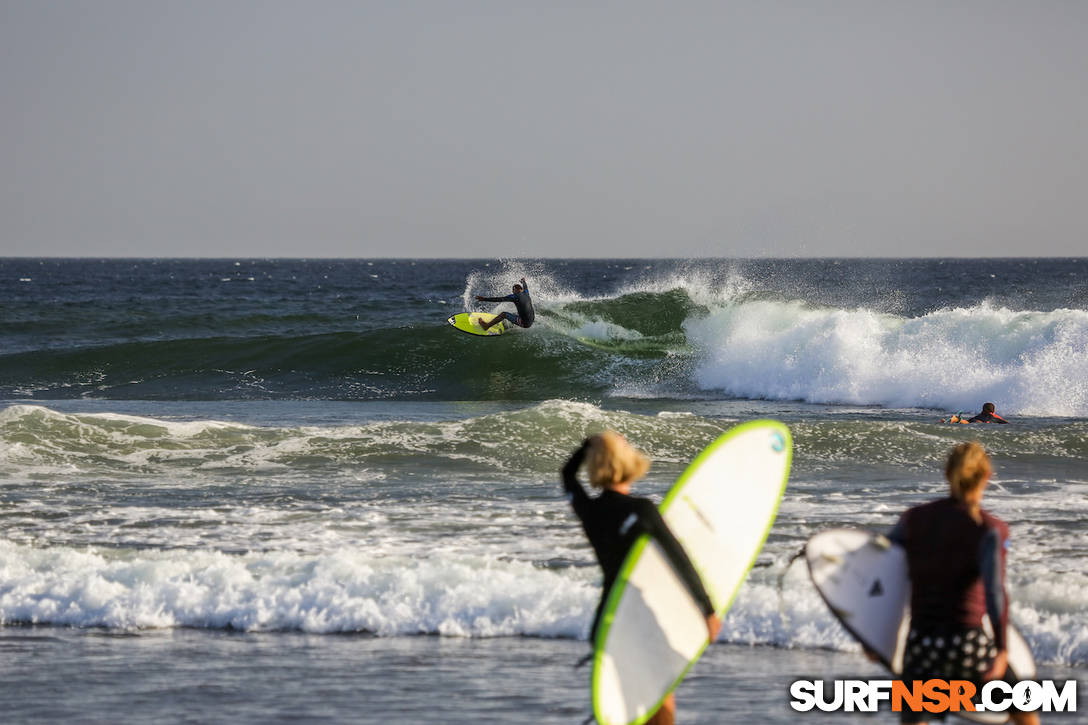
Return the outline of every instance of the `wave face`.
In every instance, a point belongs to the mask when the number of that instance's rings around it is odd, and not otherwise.
[[[493,476],[495,472],[553,478],[557,465],[587,435],[609,428],[637,441],[662,472],[674,475],[702,450],[702,445],[727,430],[740,416],[753,417],[761,411],[720,409],[711,416],[665,411],[651,415],[603,408],[589,403],[553,399],[530,407],[461,418],[420,421],[394,418],[332,426],[271,426],[212,420],[167,420],[115,413],[67,413],[35,405],[12,405],[0,411],[0,476],[34,479],[98,476],[233,478],[240,474],[271,477],[327,475],[348,470],[371,481],[386,475],[378,469],[413,465],[465,475]],[[797,446],[805,455],[797,464],[803,470],[822,474],[841,466],[868,465],[873,462],[907,469],[938,470],[946,451],[960,441],[987,432],[985,442],[991,453],[1011,462],[1031,461],[1035,466],[1088,461],[1088,422],[1061,421],[980,431],[935,423],[924,412],[907,419],[884,420],[851,418],[797,421],[790,426]],[[512,459],[509,450],[522,452]]]
[[[508,261],[494,265],[468,261],[305,262],[301,261],[0,261],[0,295],[6,313],[0,325],[0,397],[41,399],[90,398],[158,400],[513,400],[637,398],[797,400],[818,403],[973,411],[986,399],[1013,415],[1084,417],[1088,414],[1088,312],[1088,260],[748,261]],[[474,302],[475,294],[500,295],[519,276],[527,275],[539,315],[533,329],[482,341],[445,327],[444,317],[466,308],[501,310],[510,305]]]

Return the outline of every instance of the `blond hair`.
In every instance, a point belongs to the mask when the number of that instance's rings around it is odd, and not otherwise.
[[[963,500],[966,494],[971,493],[991,475],[992,467],[990,459],[982,445],[976,441],[958,444],[951,452],[946,463],[945,474],[950,486],[952,496],[958,500]]]
[[[644,475],[650,467],[650,461],[646,456],[636,449],[621,435],[613,431],[606,431],[591,437],[586,459],[586,468],[591,484],[596,488],[607,488],[613,485],[632,481]]]

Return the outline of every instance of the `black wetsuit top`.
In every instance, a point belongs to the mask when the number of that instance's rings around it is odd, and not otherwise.
[[[523,283],[521,292],[500,297],[481,297],[481,301],[494,302],[501,302],[508,301],[514,303],[521,322],[521,326],[527,328],[531,326],[535,319],[535,313],[530,295],[527,286],[527,284]]]
[[[604,574],[603,592],[595,614],[590,640],[594,641],[603,606],[629,550],[641,534],[648,534],[658,541],[676,572],[685,583],[697,604],[707,617],[714,613],[714,607],[691,561],[662,518],[656,506],[648,499],[631,496],[607,489],[595,498],[590,498],[577,478],[577,472],[585,456],[586,443],[570,457],[562,471],[564,487],[574,510],[581,520],[585,532],[595,552]]]
[[[967,423],[977,423],[975,422],[1006,424],[1009,422],[1002,417],[990,412],[982,412],[977,415],[969,419]]]

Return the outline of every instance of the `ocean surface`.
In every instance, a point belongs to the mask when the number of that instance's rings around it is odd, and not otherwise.
[[[645,451],[655,463],[635,492],[659,499],[696,453],[733,424],[762,416],[784,420],[795,436],[794,467],[777,521],[717,640],[678,691],[680,722],[842,722],[850,716],[797,715],[787,707],[792,680],[881,675],[829,614],[793,556],[813,533],[832,527],[889,528],[904,508],[944,495],[942,459],[961,440],[979,439],[992,453],[996,472],[984,505],[1011,525],[1008,577],[1013,619],[1031,645],[1044,678],[1088,680],[1088,259],[936,260],[102,260],[0,259],[0,708],[5,723],[114,722],[576,723],[589,716],[588,669],[573,666],[583,655],[601,580],[592,552],[560,491],[558,468],[587,434],[613,427]],[[488,340],[460,334],[444,321],[464,309],[510,309],[473,296],[504,294],[524,274],[537,308],[535,327]],[[937,421],[952,412],[975,413],[990,400],[1009,426],[950,426]],[[1088,722],[1088,703],[1080,713],[1045,719]]]

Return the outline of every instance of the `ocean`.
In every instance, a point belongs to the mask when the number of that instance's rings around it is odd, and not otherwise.
[[[825,609],[795,554],[810,535],[831,527],[889,528],[906,507],[944,495],[943,457],[959,441],[978,439],[991,451],[996,471],[984,505],[1012,526],[1007,574],[1012,616],[1040,662],[1040,677],[1088,680],[1088,259],[750,260],[156,260],[0,259],[0,705],[4,723],[302,723],[577,723],[589,716],[589,667],[579,668],[601,581],[593,554],[561,493],[558,469],[587,433],[617,429],[652,458],[654,466],[634,491],[658,500],[700,449],[738,422],[769,416],[789,425],[795,442],[792,473],[776,523],[718,638],[676,693],[680,723],[873,721],[864,716],[797,714],[788,707],[790,681],[883,676]],[[535,326],[496,338],[473,338],[448,327],[445,317],[467,309],[511,309],[473,296],[505,294],[524,275],[538,311]],[[952,412],[976,413],[989,400],[1012,425],[953,426],[937,422]],[[1044,719],[1088,722],[1083,711]]]

